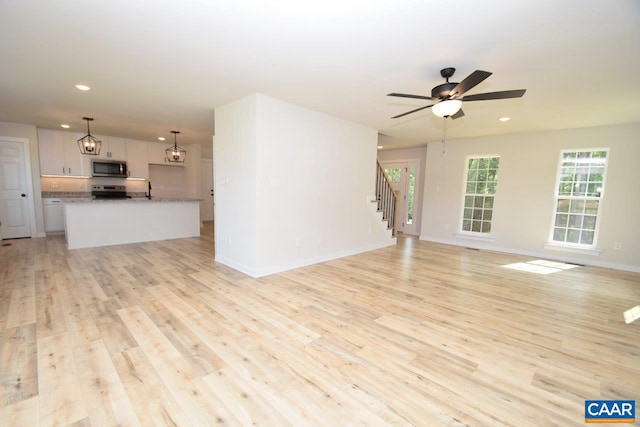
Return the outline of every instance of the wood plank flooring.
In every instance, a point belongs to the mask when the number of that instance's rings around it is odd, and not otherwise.
[[[257,279],[253,279],[213,261],[213,228],[210,222],[196,238],[67,251],[62,236],[11,241],[0,249],[0,426],[202,426],[207,425],[252,426],[442,426],[584,426],[584,399],[640,399],[640,321],[625,325],[622,312],[640,303],[640,274],[584,266],[544,276],[500,267],[532,259],[400,238],[399,245]]]

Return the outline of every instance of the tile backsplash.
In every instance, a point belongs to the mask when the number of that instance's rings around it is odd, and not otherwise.
[[[128,192],[144,192],[148,189],[146,181],[136,181],[123,179],[105,178],[76,178],[54,177],[41,177],[41,190],[44,192],[91,192],[91,185],[125,185]]]

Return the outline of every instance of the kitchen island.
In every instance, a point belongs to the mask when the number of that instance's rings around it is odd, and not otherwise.
[[[65,219],[65,233],[68,249],[75,249],[190,237],[200,236],[199,199],[159,198],[146,199],[141,197],[129,199],[63,199]]]

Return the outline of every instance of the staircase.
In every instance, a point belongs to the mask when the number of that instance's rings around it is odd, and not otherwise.
[[[378,212],[382,213],[382,217],[383,221],[387,221],[387,228],[392,231],[392,236],[396,236],[395,223],[396,196],[384,171],[379,162],[377,162],[376,185],[376,198],[373,202],[377,203],[377,208]]]

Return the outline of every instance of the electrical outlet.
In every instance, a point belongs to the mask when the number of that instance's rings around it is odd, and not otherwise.
[[[444,227],[445,231],[448,231],[449,229],[449,224],[445,224]]]
[[[302,238],[298,237],[297,239],[296,237],[296,246],[298,247],[302,246],[303,242]]]
[[[614,249],[618,251],[622,249],[622,243],[620,242],[615,242],[614,247]]]
[[[51,187],[54,189],[58,188],[58,183],[56,182],[52,182]]]

